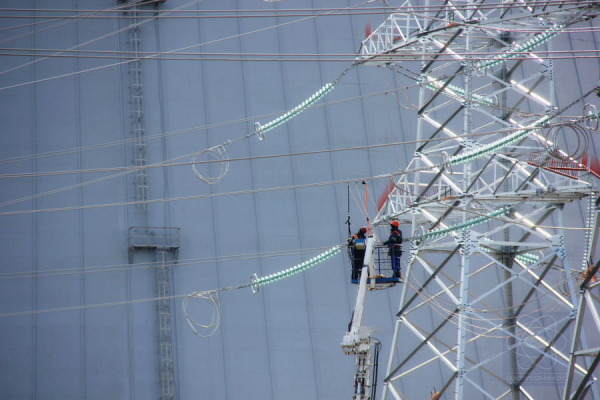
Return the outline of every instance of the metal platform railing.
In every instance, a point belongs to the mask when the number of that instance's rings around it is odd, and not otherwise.
[[[388,256],[389,246],[377,245],[374,250],[374,258],[375,272],[376,276],[382,276],[388,278],[394,278],[394,272],[391,263],[391,258]],[[349,256],[350,254],[351,265],[353,269],[352,274],[352,279],[353,283],[357,283],[360,272],[362,268],[362,262],[363,258],[355,258],[355,248],[350,248]],[[402,254],[401,249],[399,254]]]
[[[141,249],[158,250],[174,251],[176,258],[180,245],[180,228],[164,227],[131,227],[130,226],[128,236],[129,261],[132,262],[134,252]]]

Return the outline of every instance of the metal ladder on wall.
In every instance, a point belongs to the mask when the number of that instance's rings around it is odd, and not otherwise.
[[[156,305],[158,331],[157,335],[158,355],[158,369],[160,400],[175,400],[172,336],[170,309],[170,272],[169,268],[170,254],[173,254],[172,261],[176,261],[179,247],[179,230],[177,230],[177,244],[170,243],[170,230],[164,229],[161,234],[160,229],[140,228],[131,227],[129,234],[129,261],[133,262],[133,255],[136,249],[155,250],[156,272],[156,289],[157,297],[161,298]],[[133,183],[137,210],[147,212],[148,188],[146,166],[146,152],[142,65],[139,59],[141,48],[141,35],[138,12],[140,1],[131,1],[129,7],[124,10],[129,19],[131,27],[128,31],[128,43],[130,52],[135,61],[129,63],[131,114],[131,128],[133,137],[132,162],[136,168]]]
[[[138,202],[137,207],[141,210],[146,210],[148,197],[147,174],[144,168],[146,165],[146,156],[145,133],[144,108],[142,71],[141,61],[138,60],[141,49],[141,35],[140,28],[138,24],[138,3],[133,1],[126,13],[130,18],[132,27],[128,31],[128,42],[131,55],[136,61],[129,62],[131,113],[131,127],[134,140],[132,157],[133,163],[137,168],[134,174],[134,184],[135,198]]]
[[[175,400],[174,375],[174,360],[173,353],[170,296],[170,265],[174,265],[177,261],[180,244],[180,229],[168,227],[131,227],[129,230],[128,241],[129,263],[133,262],[134,254],[139,251],[152,251],[155,255],[155,271],[156,295],[159,299],[156,303],[157,320],[158,372],[160,391],[160,400]]]
[[[169,253],[167,250],[156,250],[156,285],[157,297],[161,298],[156,303],[156,307],[158,323],[158,353],[159,351],[158,365],[160,393],[161,393],[160,400],[173,400],[175,395],[174,386],[174,378],[173,357],[170,302]]]

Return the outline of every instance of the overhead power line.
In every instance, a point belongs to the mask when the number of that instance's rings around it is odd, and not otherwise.
[[[407,171],[396,172],[361,178],[345,179],[333,181],[293,185],[269,188],[242,190],[241,191],[195,195],[184,196],[169,198],[138,201],[121,202],[79,206],[62,207],[43,209],[0,212],[0,217],[5,216],[35,214],[54,212],[80,210],[118,207],[142,204],[153,204],[169,202],[204,199],[262,193],[267,193],[286,190],[291,190],[353,183],[381,179],[388,179],[396,176],[405,174]],[[571,228],[577,230],[586,230],[589,228]],[[564,230],[569,228],[560,228]],[[451,206],[443,204],[448,207]]]
[[[0,314],[0,318],[42,314],[60,312],[124,305],[182,298],[186,297],[189,299],[184,304],[191,298],[197,297],[202,294],[215,293],[246,288],[252,286],[253,292],[257,292],[260,286],[266,285],[301,272],[322,262],[334,255],[340,252],[342,245],[338,245],[334,247],[308,261],[294,267],[274,274],[259,278],[256,281],[236,286],[225,287],[204,292],[195,292],[190,294],[167,296],[150,298],[93,304],[84,305],[41,310],[34,310],[19,312],[15,312]],[[202,326],[190,319],[185,310],[184,306],[184,312],[188,322],[196,334],[198,334],[192,324]]]
[[[133,166],[129,167],[113,167],[71,170],[7,174],[0,174],[0,179],[11,179],[52,176],[58,176],[78,174],[130,171],[148,169],[177,167],[206,164],[221,163],[223,160],[207,160],[205,161],[197,161],[177,163],[164,163],[147,165],[142,167]],[[229,162],[242,161],[247,161],[285,157],[292,157],[350,151],[384,148],[388,147],[450,140],[444,137],[435,138],[418,141],[414,140],[398,142],[341,148],[337,149],[329,149],[290,153],[247,157],[231,158],[226,159]],[[507,133],[520,130],[520,128],[513,128],[500,131],[475,133],[467,135],[460,135],[460,138],[485,136],[497,133]]]
[[[225,61],[244,62],[338,62],[349,63],[357,61],[355,57],[341,56],[334,55],[339,58],[326,58],[333,56],[324,55],[323,56],[317,55],[311,58],[304,57],[290,58],[292,56],[286,56],[280,57],[279,55],[265,56],[259,58],[247,56],[223,56],[219,57],[209,56],[204,56],[190,57],[185,54],[173,55],[175,56],[165,57],[158,56],[149,58],[144,61],[216,61],[221,62]],[[128,60],[125,62],[138,61],[139,58],[123,56],[83,55],[45,55],[46,58],[93,59]],[[554,56],[550,53],[547,57],[555,60],[594,59],[600,58],[599,55],[592,55]],[[392,53],[384,57],[392,62],[395,58],[404,62],[409,61],[422,61],[424,57],[420,56],[408,57],[402,54],[396,54]],[[105,67],[102,67],[90,69],[47,79],[35,81],[30,83],[39,83],[55,79],[67,77],[85,72],[92,72]],[[33,53],[18,53],[0,52],[0,56],[13,57],[35,57],[40,55]],[[494,60],[493,54],[486,54],[486,57],[478,57],[471,60],[474,62],[482,62]],[[452,56],[438,56],[435,60],[451,62],[456,61]],[[568,51],[568,53],[598,53],[600,50],[585,50],[583,51]],[[524,56],[511,57],[511,60],[530,60],[531,58]],[[14,87],[5,87],[0,90],[8,89]],[[464,54],[456,52],[457,55],[463,56]],[[481,52],[477,54],[481,56]]]
[[[254,52],[250,53],[236,52],[195,52],[173,53],[170,51],[137,51],[136,55],[149,55],[156,56],[167,55],[184,57],[185,56],[235,57],[277,57],[281,58],[292,57],[304,57],[314,59],[322,57],[344,57],[348,60],[355,61],[357,53],[276,53]],[[121,50],[68,49],[64,50],[49,48],[21,48],[1,47],[0,51],[17,55],[23,52],[33,52],[42,54],[36,54],[26,53],[27,56],[52,56],[43,53],[61,53],[60,55],[66,56],[72,54],[83,57],[94,56],[111,56],[109,58],[131,58],[131,51]],[[599,53],[599,49],[546,50],[545,50],[535,50],[537,56],[544,57],[547,55],[576,53]],[[454,51],[453,53],[463,56],[469,56],[476,60],[484,57],[501,55],[506,53],[505,51],[473,52],[464,52]],[[414,54],[414,50],[410,49],[397,49],[394,53],[390,53],[385,56],[399,56],[406,57],[407,55]],[[438,59],[444,55],[437,55]],[[418,57],[424,57],[420,53]],[[600,30],[600,27],[594,29]]]
[[[155,16],[133,24],[131,24],[125,27],[109,33],[100,36],[69,48],[70,51],[81,47],[115,35],[128,30],[134,27],[138,27],[153,20],[157,17]],[[17,66],[4,71],[0,71],[0,75],[20,69],[27,66],[35,64],[48,58],[46,57],[37,59],[22,65]],[[45,28],[39,31],[34,31],[18,36],[18,38],[35,34],[52,29],[56,27],[64,25],[75,21],[67,21],[57,25]],[[194,0],[175,8],[178,9],[182,9],[200,2],[202,0]],[[0,41],[1,44],[15,39],[14,37]],[[98,68],[94,68],[91,70],[95,70]]]
[[[120,271],[130,271],[157,268],[161,268],[165,266],[173,267],[192,266],[197,266],[201,264],[212,264],[234,262],[279,257],[286,257],[302,255],[309,253],[321,252],[330,247],[319,247],[313,248],[276,251],[224,256],[220,256],[158,262],[135,264],[121,264],[79,268],[44,269],[43,270],[0,273],[0,280],[48,277],[85,274],[90,274]]]
[[[215,43],[220,41],[255,33],[310,19],[352,9],[371,3],[376,0],[370,0],[364,3],[346,8],[338,9],[317,15],[313,15],[296,20],[257,30],[209,42],[170,51],[162,54],[169,54],[176,53],[193,48],[203,46],[207,44]],[[116,63],[74,72],[57,76],[45,78],[38,80],[0,87],[0,91],[32,84],[44,82],[51,80],[63,78],[83,73],[92,72],[100,69],[112,67],[136,61],[147,59],[154,59],[159,57],[155,54],[150,56],[130,59]],[[142,21],[138,23],[104,36],[109,36],[136,25],[140,25],[157,18],[164,14],[169,14],[173,10]],[[2,74],[31,64],[41,60],[36,60],[24,65],[0,72]],[[256,59],[254,60],[244,59],[243,61],[265,61]],[[289,60],[292,61],[307,61],[303,59]],[[187,4],[178,8],[180,9],[189,5]],[[485,28],[483,24],[479,24],[481,28]],[[315,60],[322,61],[326,61],[321,58]],[[60,56],[60,54],[55,54],[52,56]],[[208,61],[207,57],[202,59]],[[328,60],[331,61],[341,61],[339,60]],[[96,38],[91,41],[96,41]],[[50,57],[48,54],[46,57]],[[164,56],[162,59],[166,59]],[[222,60],[220,57],[218,60]],[[80,47],[81,45],[75,46]],[[180,60],[181,58],[176,58]],[[238,59],[237,61],[242,61]]]
[[[0,318],[45,314],[52,313],[70,311],[99,308],[142,303],[164,300],[176,299],[188,297],[188,294],[183,294],[181,295],[175,295],[164,297],[159,297],[131,300],[111,302],[96,304],[83,305],[79,306],[63,307],[51,309],[26,311],[20,312],[13,312],[0,314]]]
[[[212,10],[208,9],[190,10],[178,11],[178,13],[228,13],[235,14],[271,12],[276,13],[299,12],[325,12],[337,10],[337,8],[265,8],[245,9],[216,9]],[[411,9],[422,11],[455,10],[480,10],[488,8],[498,9],[499,8],[512,8],[516,6],[512,3],[508,3],[504,1],[499,1],[495,2],[486,2],[482,4],[467,4],[455,3],[451,4],[419,5],[411,5]],[[0,12],[76,12],[91,13],[89,12],[117,13],[124,12],[117,10],[104,10],[65,8],[0,8]],[[539,1],[528,1],[527,5],[531,7],[551,6],[565,4],[565,0],[541,0]],[[375,10],[387,13],[394,11],[403,12],[404,10],[398,7],[390,6],[371,6],[367,8],[357,8],[357,10]],[[135,11],[141,13],[155,13],[156,9],[147,9],[141,8]],[[578,5],[594,4],[596,1],[588,0],[578,1]],[[152,1],[147,3],[156,3],[159,1]]]
[[[119,62],[69,73],[37,80],[0,87],[0,91],[26,86],[33,84],[54,80],[77,75],[126,64],[147,59],[151,59],[156,57],[152,56],[143,57]],[[248,32],[238,34],[223,38],[217,39],[211,41],[172,50],[164,54],[170,54],[224,41],[249,35],[297,23],[326,15],[328,13],[302,18],[296,20],[278,24],[272,26],[261,28]],[[154,19],[150,18],[135,24],[130,25],[115,32],[100,37],[103,38],[111,36],[124,30],[129,29],[135,26],[139,26]],[[44,59],[38,59],[26,64],[0,72],[0,75],[35,63]],[[377,0],[369,0],[366,2],[353,6],[336,10],[339,11],[353,8],[373,2]],[[178,9],[197,3],[202,0],[197,0],[179,7]],[[99,38],[86,42],[87,44]],[[76,46],[74,47],[80,47],[84,44]]]
[[[171,198],[137,201],[111,203],[82,206],[63,207],[46,209],[14,211],[6,212],[0,212],[0,216],[18,215],[65,211],[106,208],[142,204],[166,203],[164,202],[191,200],[204,199],[220,197],[273,192],[277,191],[307,188],[350,183],[359,181],[363,181],[387,178],[398,175],[398,173],[387,174],[357,179],[348,179],[316,183],[294,185],[271,188],[256,189],[231,192],[184,196]]]
[[[23,156],[19,156],[5,159],[0,159],[0,165],[5,164],[70,154],[77,152],[95,150],[134,142],[138,139],[132,138],[130,139],[122,140],[98,144],[74,148],[36,154]],[[148,140],[193,132],[218,128],[241,123],[245,123],[280,115],[282,112],[277,112],[229,121],[179,130],[169,132],[146,136],[144,140]],[[382,95],[420,86],[417,84],[407,86],[398,88],[391,88],[384,91],[369,93],[364,95],[356,96],[325,103],[312,105],[307,110],[315,108],[325,107],[343,103]],[[504,133],[512,131],[512,129],[497,131],[499,133]],[[451,75],[446,78],[451,78]],[[512,112],[517,112],[511,109]]]

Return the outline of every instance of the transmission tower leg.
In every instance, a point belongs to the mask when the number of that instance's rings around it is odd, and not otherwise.
[[[463,230],[460,234],[462,235],[461,260],[461,269],[460,292],[458,319],[458,330],[456,372],[457,370],[455,397],[456,400],[462,400],[463,396],[466,368],[465,363],[466,341],[466,325],[468,316],[469,302],[469,260],[473,250],[471,247],[471,231]],[[463,133],[465,137],[469,137],[472,129],[471,103],[472,91],[472,65],[467,57],[464,64],[464,72],[463,79],[465,92],[463,128]],[[464,176],[463,186],[466,193],[471,179],[471,168],[470,164],[465,164],[463,172]],[[469,54],[472,50],[471,34],[470,29],[467,29],[465,37],[465,45],[466,53]],[[462,218],[464,224],[469,218],[469,205],[465,204]],[[469,6],[473,2],[469,0]]]
[[[397,314],[396,319],[395,328],[392,341],[392,346],[388,363],[386,371],[386,377],[384,380],[384,386],[382,395],[381,399],[385,400],[387,395],[389,382],[388,379],[392,371],[395,355],[397,349],[398,339],[402,322],[402,316]],[[399,304],[399,310],[402,310],[404,304],[406,300],[407,289],[409,285],[405,284],[402,289],[401,296]],[[411,271],[413,262],[409,262],[406,270],[405,277],[406,283],[408,280],[411,275]]]
[[[455,400],[463,400],[464,385],[466,370],[465,363],[466,341],[466,328],[469,306],[468,302],[469,292],[469,262],[470,254],[468,242],[468,237],[471,231],[463,231],[463,244],[461,262],[461,273],[460,292],[458,318],[458,333],[457,344],[458,342],[456,368],[457,374],[456,379]]]
[[[512,264],[510,260],[512,259],[512,252],[510,248],[506,246],[503,253],[503,264],[508,268],[504,270],[504,278],[507,282],[505,289],[505,294],[507,310],[506,323],[507,328],[510,334],[507,339],[508,348],[510,348],[509,359],[511,382],[510,381],[512,396],[512,400],[519,400],[521,397],[518,384],[520,377],[519,379],[517,364],[517,356],[516,339],[517,335],[516,328],[516,319],[514,305],[513,287],[511,279],[513,274],[508,270],[512,270]],[[507,243],[509,240],[508,229],[504,231],[504,238]]]
[[[573,305],[578,305],[574,311],[576,314],[576,324],[574,329],[572,341],[571,345],[570,360],[565,383],[564,400],[570,400],[570,390],[576,359],[574,354],[580,346],[584,349],[588,348],[583,326],[583,319],[586,309],[585,292],[588,288],[579,290],[580,298],[577,300],[576,293],[578,288],[576,287],[579,283],[577,279],[573,279],[567,257],[564,262],[565,277],[570,295],[570,299]],[[600,399],[597,386],[594,379],[591,384],[592,394],[592,398],[596,400]],[[558,212],[559,220],[559,226],[564,226],[564,220],[563,209]],[[585,356],[580,359],[586,371],[589,367],[589,364]],[[588,242],[585,246],[592,247],[592,243]],[[564,236],[564,232],[561,229],[561,232]]]
[[[384,380],[384,386],[382,392],[381,399],[386,400],[390,383],[388,380],[392,372],[394,357],[397,350],[398,340],[402,323],[402,316],[397,314],[391,350],[386,371],[386,377]],[[408,282],[411,278],[411,272],[414,258],[410,256],[405,274],[405,279],[407,283],[403,286],[399,305],[399,311],[403,309],[408,288]],[[420,146],[423,139],[424,121],[421,115],[417,115],[417,129],[416,136],[417,142],[416,147]],[[416,172],[412,194],[413,192],[418,197],[420,188],[420,172]],[[419,104],[423,104],[426,100],[427,90],[422,84],[419,89]],[[414,216],[412,222],[411,229],[413,233],[417,231],[419,226]],[[423,46],[422,67],[425,67],[425,57],[426,51],[425,46]],[[414,164],[417,168],[421,166],[421,162],[417,159]],[[430,1],[426,0],[426,10],[429,5]],[[421,77],[424,79],[426,74],[422,73]]]

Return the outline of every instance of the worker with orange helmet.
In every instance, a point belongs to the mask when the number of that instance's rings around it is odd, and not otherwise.
[[[367,228],[364,226],[360,228],[360,229],[357,233],[353,235],[351,239],[355,240],[358,239],[365,239],[366,237]]]
[[[402,233],[399,229],[399,221],[392,221],[390,224],[390,230],[391,228],[389,239],[382,244],[389,246],[388,256],[389,255],[391,259],[392,268],[394,271],[394,277],[400,278],[400,274],[401,268],[400,259],[402,252],[401,244],[403,240]]]
[[[359,231],[348,239],[351,259],[352,259],[352,279],[359,279],[361,271],[363,266],[366,246],[365,247],[365,243],[367,228],[364,226],[359,229]]]

